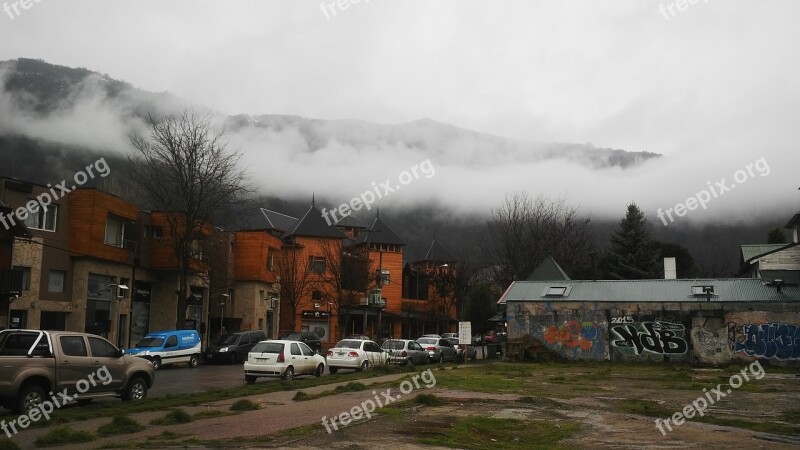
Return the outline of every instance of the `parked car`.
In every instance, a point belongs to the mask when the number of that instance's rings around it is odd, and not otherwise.
[[[445,339],[455,338],[458,339],[459,335],[458,333],[443,333],[441,337]]]
[[[250,351],[243,367],[246,382],[250,384],[254,383],[258,377],[278,376],[287,380],[291,380],[298,375],[314,375],[319,378],[323,373],[325,366],[325,358],[320,355],[303,342],[288,340],[269,340],[257,343]]]
[[[148,390],[154,382],[155,372],[151,362],[144,359],[125,354],[118,348],[102,337],[86,333],[19,329],[0,330],[0,404],[16,413],[27,414],[49,399],[53,392],[75,394],[81,386],[81,380],[86,383],[88,392],[80,391],[79,403],[89,401],[93,398],[115,394],[124,400],[139,401],[146,398]],[[90,387],[88,380],[93,380]]]
[[[416,340],[427,352],[429,356],[429,361],[442,363],[442,361],[447,360],[454,361],[456,357],[456,351],[450,342],[445,339],[423,337]]]
[[[483,336],[481,333],[477,333],[473,335],[472,340],[473,345],[483,345],[484,341]]]
[[[371,340],[371,338],[369,336],[357,334],[351,334],[353,335],[348,335],[343,338],[344,339],[367,340]]]
[[[266,340],[266,336],[263,331],[258,330],[254,331],[243,331],[225,335],[207,349],[206,354],[206,359],[211,362],[237,363],[246,359],[249,352],[260,341]]]
[[[357,371],[367,370],[370,366],[376,366],[385,365],[388,359],[388,355],[375,341],[367,340],[345,339],[338,342],[335,347],[328,350],[327,355],[327,363],[331,374],[335,374],[340,369],[354,369]]]
[[[382,347],[388,354],[388,360],[390,363],[410,365],[423,364],[427,363],[428,357],[428,353],[416,341],[403,339],[391,339],[384,341]]]
[[[469,359],[474,360],[477,358],[477,352],[474,346],[467,346],[459,343],[459,338],[448,338],[447,340],[456,348],[457,354],[457,361],[464,361],[464,356],[465,348],[468,347],[469,351],[468,355]]]
[[[144,358],[152,362],[153,368],[157,370],[165,365],[180,363],[187,363],[191,369],[198,365],[201,354],[201,344],[199,334],[194,330],[170,330],[149,333],[132,348],[123,351],[128,354]]]
[[[438,334],[425,334],[420,337],[422,338],[440,338],[443,337]]]
[[[295,332],[284,334],[278,338],[282,340],[296,341],[303,342],[313,350],[318,353],[321,351],[321,342],[320,337],[316,333],[310,332]]]
[[[490,331],[490,332],[484,335],[483,337],[484,343],[491,344],[495,343],[496,341],[496,336],[494,331]]]

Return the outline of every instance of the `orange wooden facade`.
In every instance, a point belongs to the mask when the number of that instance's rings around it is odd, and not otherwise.
[[[240,231],[235,233],[235,244],[234,277],[235,281],[257,281],[269,283],[277,282],[275,272],[277,265],[277,260],[281,247],[281,240],[265,231]]]
[[[131,224],[131,237],[134,237],[132,224],[138,219],[138,207],[116,196],[94,189],[77,189],[69,194],[69,247],[70,251],[83,256],[89,256],[105,260],[128,264],[132,262],[133,243],[126,246],[124,241],[112,243],[106,236],[108,220],[110,216],[117,218],[126,223]]]

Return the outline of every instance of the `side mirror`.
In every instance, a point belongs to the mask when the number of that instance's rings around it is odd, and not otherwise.
[[[124,350],[119,348],[117,350],[116,357],[119,358],[123,357],[124,355]]]

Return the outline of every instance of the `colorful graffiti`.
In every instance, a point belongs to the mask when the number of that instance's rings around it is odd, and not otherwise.
[[[742,352],[749,356],[754,356],[768,358],[785,359],[800,359],[800,326],[778,322],[762,324],[746,324],[741,326],[742,334],[737,336],[736,324],[729,324],[729,335],[733,352]]]
[[[644,352],[662,355],[679,355],[688,352],[688,344],[685,338],[685,328],[682,324],[656,321],[654,322],[642,322],[612,327],[612,331],[618,336],[619,340],[611,340],[612,344],[625,354],[640,355]]]
[[[605,322],[599,323],[589,320],[579,320],[573,319],[565,322],[560,326],[554,325],[547,326],[543,331],[541,337],[548,348],[559,352],[562,356],[573,359],[605,359],[607,352],[605,346]]]

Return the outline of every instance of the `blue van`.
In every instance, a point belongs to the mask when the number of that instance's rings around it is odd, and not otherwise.
[[[124,353],[146,358],[152,362],[154,369],[158,369],[164,364],[187,363],[191,369],[198,365],[201,354],[201,344],[199,334],[194,330],[172,330],[170,331],[159,331],[149,333],[132,348],[124,351]]]

